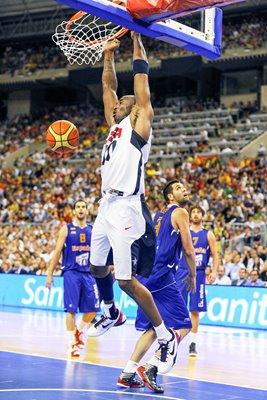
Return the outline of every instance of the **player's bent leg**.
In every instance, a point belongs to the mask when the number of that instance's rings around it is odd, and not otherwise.
[[[119,284],[122,290],[123,290],[131,297],[136,301],[139,306],[143,311],[154,327],[158,337],[159,345],[160,345],[157,351],[157,356],[159,359],[158,371],[163,374],[169,372],[175,363],[177,355],[177,352],[179,339],[179,334],[172,329],[166,329],[163,322],[160,314],[156,306],[152,295],[145,286],[143,286],[134,276],[130,281],[119,280]],[[158,332],[160,327],[161,334],[164,331],[162,338],[160,337]]]
[[[151,327],[150,329],[144,332],[138,339],[135,345],[135,347],[130,359],[132,361],[139,363],[146,353],[150,348],[156,339],[157,338],[155,332]]]
[[[101,317],[93,326],[88,329],[87,334],[88,336],[95,337],[102,335],[110,329],[110,328],[120,326],[126,322],[126,317],[120,310],[116,309],[114,301],[113,284],[114,281],[113,276],[108,266],[95,266],[91,264],[90,269],[91,273],[95,278],[98,288],[104,302],[104,313]]]
[[[141,335],[137,341],[133,352],[126,366],[120,376],[117,382],[117,386],[132,388],[140,388],[144,386],[144,383],[136,379],[136,368],[138,364],[148,350],[156,339],[156,335],[153,329],[151,328],[146,331]]]
[[[118,280],[119,285],[122,290],[127,293],[130,297],[134,299],[138,305],[140,307],[151,322],[153,326],[158,326],[162,323],[162,319],[160,315],[153,299],[152,295],[147,288],[143,285],[134,277],[132,277],[131,280]]]
[[[104,278],[109,274],[110,270],[109,271],[109,266],[96,266],[92,264],[90,266],[90,271],[94,278]]]

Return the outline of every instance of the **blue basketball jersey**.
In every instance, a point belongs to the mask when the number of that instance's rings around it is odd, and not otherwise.
[[[63,255],[62,264],[61,268],[63,272],[70,270],[75,270],[83,272],[89,272],[90,259],[91,239],[92,226],[88,225],[83,228],[77,226],[70,222],[67,226],[68,232],[65,243],[63,249]]]
[[[145,285],[152,292],[160,289],[174,282],[175,280],[173,269],[177,268],[182,248],[180,233],[175,231],[171,222],[171,213],[179,206],[175,205],[171,205],[157,213],[154,219],[154,223],[156,235],[156,254],[152,272]]]
[[[196,269],[199,270],[204,270],[208,264],[210,256],[210,250],[208,242],[208,230],[204,228],[202,228],[197,232],[196,232],[191,229],[190,230],[191,235],[193,244],[195,250],[196,258]],[[187,266],[185,256],[183,250],[182,252],[182,256],[179,263],[179,268],[182,268],[187,269]]]

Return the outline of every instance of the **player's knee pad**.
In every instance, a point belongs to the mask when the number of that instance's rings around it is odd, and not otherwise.
[[[92,275],[96,278],[104,278],[108,275],[110,271],[108,266],[96,266],[91,264],[90,267],[90,271]]]

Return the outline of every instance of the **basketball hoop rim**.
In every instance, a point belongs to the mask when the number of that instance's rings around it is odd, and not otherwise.
[[[70,40],[82,45],[87,46],[92,46],[116,39],[118,39],[128,32],[130,30],[129,29],[122,27],[121,28],[118,32],[114,33],[110,39],[106,40],[96,40],[88,42],[89,41],[82,41],[78,40],[71,35],[70,31],[72,23],[76,21],[84,16],[89,15],[91,15],[83,11],[79,11],[73,15],[69,20],[65,28],[66,33],[68,36]]]

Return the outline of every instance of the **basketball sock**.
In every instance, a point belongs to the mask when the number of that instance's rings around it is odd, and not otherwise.
[[[157,356],[153,355],[151,359],[146,363],[146,365],[150,365],[158,367],[159,359]]]
[[[106,301],[110,301],[114,299],[113,284],[113,276],[110,270],[109,273],[106,277],[102,278],[99,278],[95,277],[96,282],[100,293],[103,300]]]
[[[81,332],[83,332],[86,327],[87,327],[88,323],[86,322],[82,319],[81,319],[78,324],[77,327],[77,329]]]
[[[105,304],[104,302],[104,309],[105,313],[108,318],[115,319],[118,315],[118,310],[117,310],[114,302],[111,304]]]
[[[68,344],[70,345],[74,343],[75,342],[74,337],[74,331],[69,331],[69,330],[67,331],[68,337]]]
[[[137,366],[138,368],[138,363],[133,361],[129,360],[126,365],[126,366],[123,371],[122,374],[122,376],[127,377],[124,375],[128,374],[132,374],[131,375],[136,372]]]
[[[196,345],[197,339],[197,333],[190,332],[190,343],[195,343]]]
[[[163,321],[162,322],[159,326],[155,327],[154,325],[154,329],[157,336],[158,340],[164,340],[168,341],[171,340],[172,336],[172,335],[168,329],[166,327]]]

